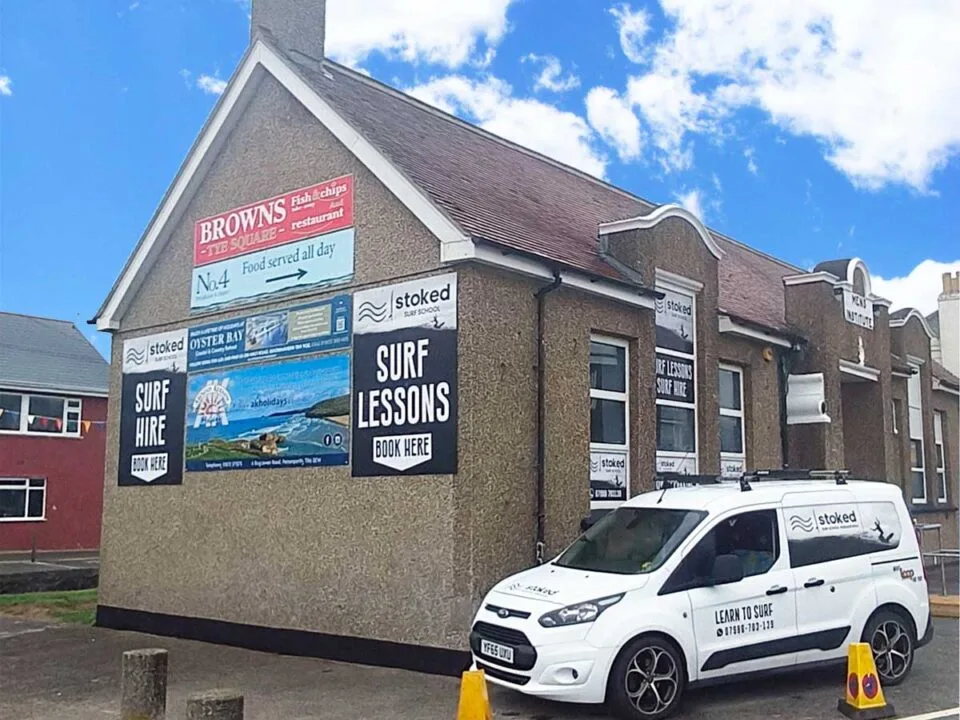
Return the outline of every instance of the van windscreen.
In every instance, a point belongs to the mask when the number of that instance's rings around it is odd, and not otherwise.
[[[620,507],[605,516],[588,530],[561,554],[555,562],[557,566],[583,570],[623,574],[637,574],[653,572],[667,560],[677,547],[707,515],[705,511],[636,507]]]

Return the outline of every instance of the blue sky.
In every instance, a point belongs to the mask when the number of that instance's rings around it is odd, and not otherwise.
[[[327,55],[500,134],[565,161],[656,202],[681,202],[720,232],[805,268],[825,259],[858,255],[884,280],[873,288],[902,305],[934,310],[941,270],[960,267],[957,197],[960,192],[960,87],[945,68],[960,66],[960,48],[945,39],[960,28],[959,3],[842,4],[818,0],[800,4],[715,0],[666,0],[628,3],[587,0],[475,0],[463,7],[445,0],[327,0]],[[245,49],[249,34],[249,0],[58,0],[54,3],[0,0],[0,309],[75,320],[104,353],[109,343],[85,324],[103,300]]]

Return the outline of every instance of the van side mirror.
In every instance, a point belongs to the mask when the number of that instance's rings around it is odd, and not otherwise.
[[[715,558],[710,578],[710,585],[723,585],[738,582],[743,579],[744,575],[743,565],[741,560],[738,556],[730,554],[719,555]]]

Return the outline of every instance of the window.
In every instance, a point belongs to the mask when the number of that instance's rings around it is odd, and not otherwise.
[[[655,364],[656,400],[656,470],[664,472],[696,473],[698,464],[696,373],[696,308],[695,293],[700,284],[658,270],[657,290],[664,293],[664,298],[656,302],[655,336],[656,340]]]
[[[16,393],[0,393],[0,432],[22,433],[29,434],[80,436],[82,400],[48,395],[32,395]]]
[[[45,520],[45,499],[46,483],[45,479],[12,478],[0,477],[0,522],[6,521]]]
[[[927,498],[924,468],[924,451],[922,421],[922,410],[920,368],[918,365],[911,365],[914,371],[908,380],[908,428],[910,441],[911,477],[911,498],[913,503],[922,504],[927,503]]]
[[[665,584],[661,594],[689,589],[706,585],[712,574],[717,556],[731,554],[739,557],[743,565],[744,578],[764,574],[775,565],[780,555],[778,522],[775,510],[759,510],[738,514],[720,521],[690,552]]]
[[[590,491],[592,507],[609,507],[628,499],[629,473],[628,453],[629,449],[628,352],[627,342],[617,339],[596,337],[591,339],[589,364],[591,409],[590,428],[591,455],[590,462]]]
[[[738,474],[744,471],[745,467],[744,415],[743,386],[742,382],[743,374],[740,368],[727,365],[720,365],[718,378],[719,388],[721,459],[721,469],[726,474]]]
[[[940,411],[934,411],[934,436],[937,460],[936,473],[938,481],[937,484],[938,490],[937,501],[941,503],[947,503],[947,488],[943,431],[943,413]]]
[[[590,571],[623,574],[637,574],[653,572],[661,566],[688,535],[706,516],[706,512],[689,510],[640,507],[620,507],[603,517],[563,552],[556,562],[558,566]]]

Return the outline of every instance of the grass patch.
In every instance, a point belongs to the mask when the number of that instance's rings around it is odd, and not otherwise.
[[[6,595],[0,595],[0,614],[24,619],[50,621],[90,625],[94,623],[97,600],[97,589],[92,589],[73,591],[47,592]]]

